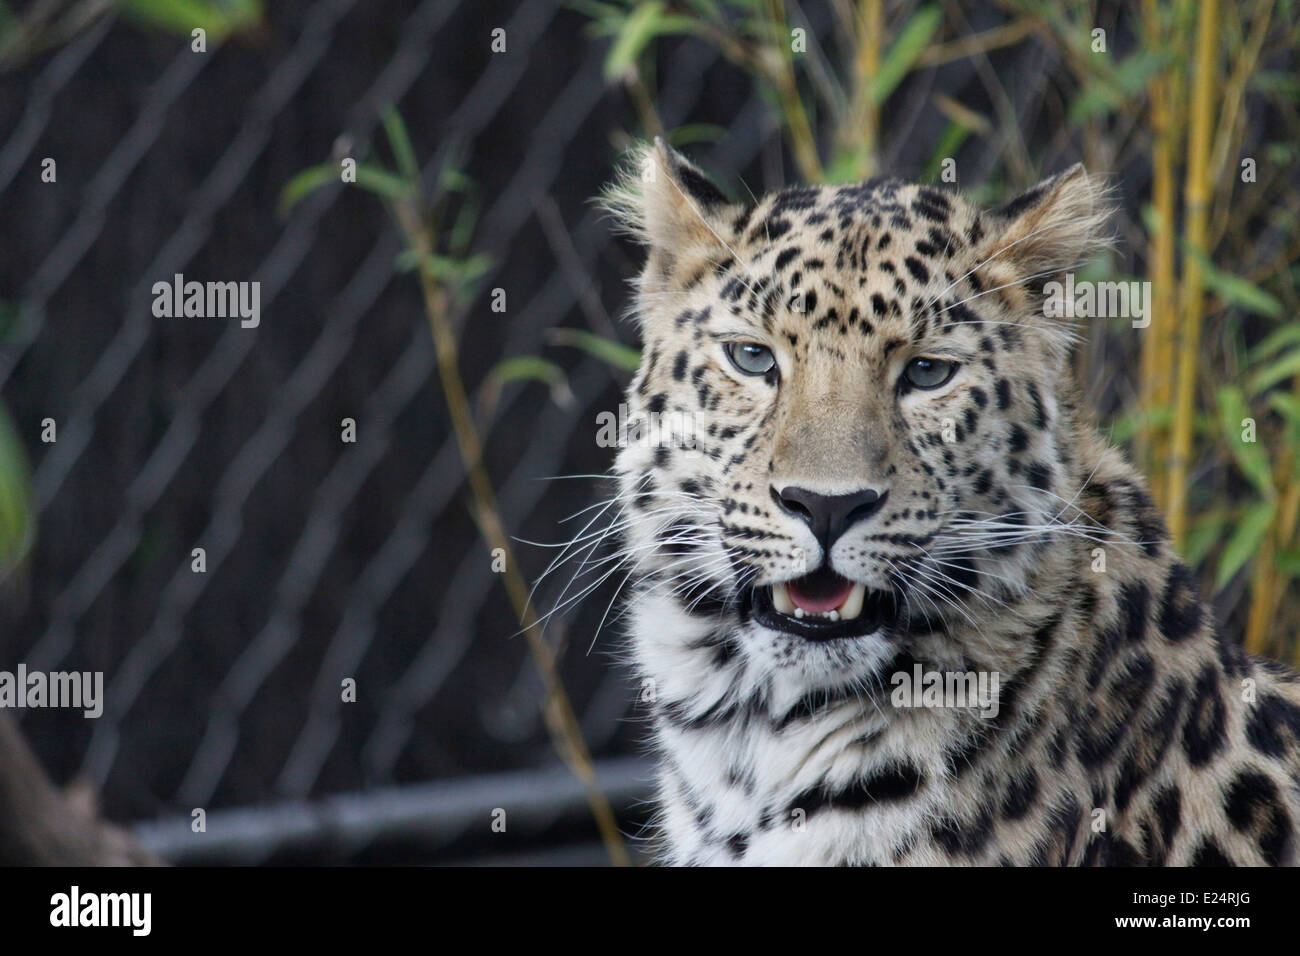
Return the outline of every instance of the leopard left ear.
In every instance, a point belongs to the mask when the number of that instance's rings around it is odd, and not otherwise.
[[[726,244],[722,237],[732,231],[726,224],[738,209],[731,204],[724,193],[697,167],[657,136],[654,143],[641,146],[633,153],[618,182],[604,194],[604,202],[623,228],[649,247],[648,276],[668,276],[676,262],[701,257],[716,257]]]
[[[1081,163],[1046,179],[998,209],[981,217],[986,235],[978,253],[981,260],[987,261],[989,270],[1008,274],[1011,281],[1064,271],[1076,266],[1109,244],[1108,225],[1110,211],[1105,183],[1089,175]]]

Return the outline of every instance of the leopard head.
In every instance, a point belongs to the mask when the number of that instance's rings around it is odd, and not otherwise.
[[[644,600],[709,621],[730,634],[734,651],[767,668],[792,668],[810,678],[871,673],[914,633],[951,632],[995,609],[1023,588],[1077,484],[1068,360],[1071,332],[1067,321],[1045,315],[1043,287],[1097,249],[1107,220],[1103,189],[1079,165],[1046,180],[998,210],[981,210],[948,190],[887,180],[856,185],[788,188],[752,203],[735,203],[684,157],[659,142],[639,152],[610,198],[620,220],[648,249],[633,308],[645,349],[627,396],[629,418],[644,425],[618,453],[620,530]]]

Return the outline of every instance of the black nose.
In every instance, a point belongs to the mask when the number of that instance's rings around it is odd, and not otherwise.
[[[865,489],[845,495],[827,496],[803,488],[788,486],[779,491],[772,489],[773,498],[781,509],[805,521],[824,548],[829,549],[834,542],[853,525],[868,518],[881,508],[887,495],[871,489]]]

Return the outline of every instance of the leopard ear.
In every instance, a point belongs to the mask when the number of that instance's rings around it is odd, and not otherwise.
[[[1105,183],[1089,176],[1082,164],[1078,164],[1041,182],[1000,208],[982,217],[985,237],[978,252],[980,259],[988,263],[988,271],[1006,275],[1005,281],[1030,281],[1080,265],[1096,252],[1110,244],[1111,239],[1107,232],[1110,213]]]
[[[659,271],[667,274],[674,260],[694,254],[711,255],[727,243],[722,237],[731,231],[723,225],[730,219],[726,212],[733,208],[725,195],[702,171],[657,136],[652,144],[646,144],[634,151],[617,182],[605,193],[604,203],[624,229],[651,248],[651,259],[660,258]]]

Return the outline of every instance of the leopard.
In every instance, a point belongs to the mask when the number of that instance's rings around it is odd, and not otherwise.
[[[882,178],[853,184],[797,185],[735,202],[689,158],[659,139],[637,147],[604,194],[607,210],[645,253],[627,308],[643,347],[624,397],[629,424],[614,459],[605,531],[620,543],[612,564],[626,571],[624,635],[656,771],[646,850],[661,865],[1156,866],[1295,865],[1300,814],[1300,677],[1281,664],[1250,655],[1222,629],[1176,549],[1143,475],[1101,431],[1076,379],[1077,322],[1052,314],[1047,286],[1113,245],[1114,188],[1076,164],[998,206],[975,203],[954,187]]]

